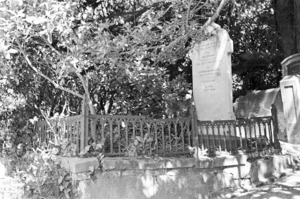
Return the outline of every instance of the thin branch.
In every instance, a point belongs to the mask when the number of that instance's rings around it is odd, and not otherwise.
[[[72,94],[81,98],[83,98],[83,95],[82,95],[67,88],[61,86],[55,82],[50,78],[44,74],[35,67],[34,67],[32,63],[28,57],[26,53],[23,49],[19,41],[18,40],[17,38],[16,41],[18,43],[20,52],[22,53],[26,61],[31,68],[38,74],[46,79],[52,84],[56,87],[54,88],[58,88],[64,91]]]
[[[220,14],[221,11],[225,5],[229,0],[222,0],[213,16],[207,20],[205,24],[202,26],[201,31],[203,31],[212,23],[217,19]]]
[[[48,40],[46,38],[42,37],[42,38],[46,44],[48,46],[54,51],[61,57],[62,57],[62,54],[51,45],[53,44],[50,44]]]
[[[205,4],[206,4],[208,0],[206,0],[206,3],[205,1],[204,5],[200,5],[202,1],[203,0],[200,0],[194,8],[193,7],[192,13],[195,13],[198,12],[201,8],[202,10],[202,6],[203,8]]]
[[[185,31],[186,31],[188,26],[190,13],[191,4],[192,0],[190,0],[188,6],[187,14],[186,19],[186,26]]]
[[[170,43],[166,48],[171,48],[175,45],[180,41],[188,38],[192,35],[197,32],[204,32],[208,26],[216,20],[220,14],[221,11],[225,5],[229,0],[222,0],[213,16],[209,18],[201,28],[202,29],[198,30],[191,31],[186,34],[179,37]]]

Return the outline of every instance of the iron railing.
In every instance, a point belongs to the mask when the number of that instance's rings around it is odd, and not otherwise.
[[[276,147],[278,128],[276,113],[276,109],[272,109],[272,116],[264,117],[258,117],[247,119],[228,120],[216,121],[197,121],[192,113],[190,117],[167,119],[150,119],[143,116],[113,115],[81,115],[50,120],[51,129],[46,121],[40,121],[36,124],[36,128],[39,138],[40,143],[59,142],[65,139],[74,143],[78,146],[78,151],[83,149],[88,144],[88,140],[92,138],[96,142],[104,141],[104,145],[103,152],[108,156],[121,156],[125,155],[128,148],[138,136],[142,140],[146,134],[151,138],[151,149],[153,154],[164,156],[169,156],[190,153],[188,146],[191,146],[209,150],[211,154],[217,151],[227,151],[233,154],[242,151],[245,153],[259,152]],[[145,143],[140,143],[144,146]]]
[[[35,128],[36,132],[38,136],[38,141],[39,145],[48,145],[49,143],[58,144],[66,140],[66,141],[76,143],[79,149],[80,148],[81,140],[81,128],[82,118],[81,114],[76,116],[64,117],[60,117],[46,121],[45,120],[41,120],[36,123]]]
[[[146,138],[147,139],[152,140],[152,149],[155,154],[161,155],[180,154],[188,152],[188,146],[192,145],[191,132],[191,121],[190,117],[177,119],[148,119],[142,116],[123,116],[115,115],[117,116],[98,115],[90,118],[96,121],[96,140],[99,141],[105,139],[105,144],[104,151],[107,156],[124,155],[128,149],[129,145],[133,143],[136,137],[138,136],[142,139]],[[144,140],[145,143],[138,143],[141,144],[146,144],[147,140]],[[149,137],[145,138],[146,133]]]
[[[211,151],[227,151],[233,153],[237,153],[241,151],[245,153],[260,152],[275,146],[274,134],[273,127],[273,122],[272,117],[255,117],[257,118],[243,119],[232,120],[214,121],[198,121],[198,132],[199,134],[198,139],[199,147],[204,149],[208,149]]]

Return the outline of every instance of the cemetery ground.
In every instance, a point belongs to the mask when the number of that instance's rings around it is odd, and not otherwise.
[[[300,197],[300,171],[290,171],[284,176],[274,181],[263,184],[258,184],[258,186],[257,187],[253,187],[249,186],[244,189],[239,189],[233,192],[229,191],[220,195],[224,198],[228,198],[251,199],[265,199],[263,198],[270,199],[299,199]]]

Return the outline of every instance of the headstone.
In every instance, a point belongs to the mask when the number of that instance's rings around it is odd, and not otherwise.
[[[286,141],[287,137],[285,121],[284,117],[283,106],[280,88],[272,88],[274,89],[261,90],[257,90],[248,92],[245,96],[242,96],[237,99],[233,105],[235,114],[237,118],[242,118],[261,117],[270,116],[272,115],[271,110],[271,105],[274,104],[277,110],[277,116],[278,120],[279,130],[278,138],[281,140]]]
[[[231,59],[231,55],[233,51],[233,43],[228,34],[227,31],[221,28],[216,24],[212,24],[207,30],[212,36],[205,40],[195,44],[194,48],[190,52],[190,57],[192,61],[193,73],[193,94],[198,120],[206,121],[209,120],[231,120],[235,119],[232,103],[232,80]]]
[[[300,53],[296,54],[295,54],[288,57],[281,62],[282,68],[282,76],[284,77],[288,75],[300,75]]]
[[[283,107],[285,120],[286,122],[287,136],[288,142],[295,144],[300,144],[300,119],[299,114],[300,114],[299,110],[300,106],[300,76],[298,75],[288,75],[283,78],[280,82],[280,86],[283,103]]]

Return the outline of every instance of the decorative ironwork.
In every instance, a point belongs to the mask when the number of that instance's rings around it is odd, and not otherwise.
[[[150,119],[143,116],[117,115],[81,115],[54,119],[49,121],[51,125],[51,129],[46,121],[39,121],[36,125],[36,129],[38,133],[40,144],[49,144],[50,141],[56,143],[66,139],[77,144],[78,149],[82,149],[91,138],[95,141],[104,141],[104,153],[108,156],[119,156],[124,155],[128,149],[129,145],[133,143],[136,137],[144,138],[146,134],[151,137],[152,147],[154,154],[165,156],[176,155],[189,153],[188,146],[198,147],[204,149],[208,149],[209,154],[213,154],[217,151],[226,151],[233,154],[242,151],[246,153],[259,152],[275,147],[277,141],[275,117],[258,117],[245,119],[214,121],[196,121],[193,113],[190,117],[167,119]]]

